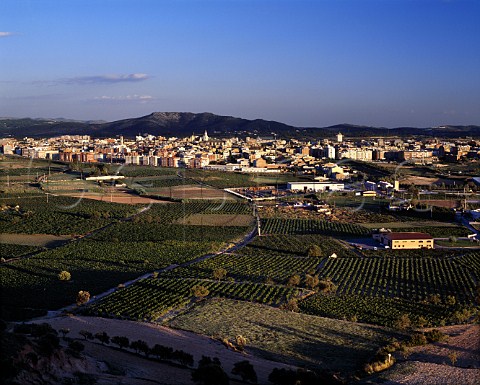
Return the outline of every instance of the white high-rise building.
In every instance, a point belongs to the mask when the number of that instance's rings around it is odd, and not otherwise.
[[[342,143],[343,141],[343,134],[339,133],[337,135],[337,141],[338,143]]]
[[[336,150],[335,147],[328,145],[324,147],[324,157],[325,157],[329,159],[335,159]]]

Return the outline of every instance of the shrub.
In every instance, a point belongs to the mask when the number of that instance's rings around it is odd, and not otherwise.
[[[301,280],[301,279],[300,275],[296,274],[290,276],[287,283],[288,286],[298,286],[300,284]]]
[[[213,271],[213,277],[218,280],[221,280],[225,278],[227,274],[227,270],[223,268],[218,268]]]
[[[321,257],[322,255],[322,249],[317,245],[310,245],[307,250],[307,253],[306,253],[308,257]]]
[[[426,336],[427,341],[431,343],[436,342],[442,341],[448,338],[448,335],[444,334],[444,333],[437,329],[433,329],[425,333],[425,338]]]
[[[299,310],[298,301],[295,299],[291,299],[286,303],[281,305],[280,308],[280,309],[293,312],[298,312]]]
[[[87,291],[79,291],[77,295],[77,297],[76,302],[78,306],[82,305],[86,303],[90,300],[90,293]]]
[[[408,314],[403,314],[395,321],[393,327],[399,330],[405,330],[411,327],[411,321]]]
[[[427,343],[427,339],[425,335],[421,333],[416,333],[412,335],[409,341],[409,346],[421,346],[426,344]]]
[[[205,286],[199,285],[194,285],[191,289],[191,291],[192,295],[199,299],[209,295],[209,291]]]
[[[71,275],[70,272],[66,271],[62,271],[58,273],[58,276],[59,280],[63,281],[67,281],[71,279]]]

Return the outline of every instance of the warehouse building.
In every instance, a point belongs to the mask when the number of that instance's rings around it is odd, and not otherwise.
[[[434,241],[432,236],[426,233],[414,232],[388,232],[380,234],[380,241],[383,245],[392,249],[419,249],[423,248],[432,249],[434,246]]]
[[[340,191],[344,190],[344,183],[319,182],[287,182],[287,189],[293,191]]]

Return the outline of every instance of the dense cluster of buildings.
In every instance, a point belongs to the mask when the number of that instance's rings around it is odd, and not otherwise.
[[[25,138],[21,140],[10,139],[0,139],[0,148],[3,154],[15,154],[31,158],[39,158],[57,160],[68,162],[105,162],[166,167],[208,168],[226,171],[259,172],[280,172],[286,169],[293,169],[307,173],[315,171],[318,176],[322,174],[330,179],[341,180],[348,178],[350,169],[336,165],[340,159],[350,159],[362,161],[384,161],[407,162],[419,164],[431,164],[438,161],[453,162],[480,157],[480,143],[470,140],[441,141],[434,138],[422,141],[387,138],[348,140],[340,133],[333,139],[324,139],[316,142],[267,138],[237,138],[211,139],[206,131],[202,136],[193,135],[185,138],[167,137],[148,135],[138,136],[130,141],[122,137],[102,139],[94,139],[88,136],[73,136],[67,135],[44,139]]]

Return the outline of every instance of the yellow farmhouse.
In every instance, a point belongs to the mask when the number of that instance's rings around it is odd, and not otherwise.
[[[434,247],[434,241],[432,236],[426,233],[414,232],[389,232],[381,235],[381,243],[386,246],[390,247],[392,249],[415,249],[426,248],[430,249]]]

